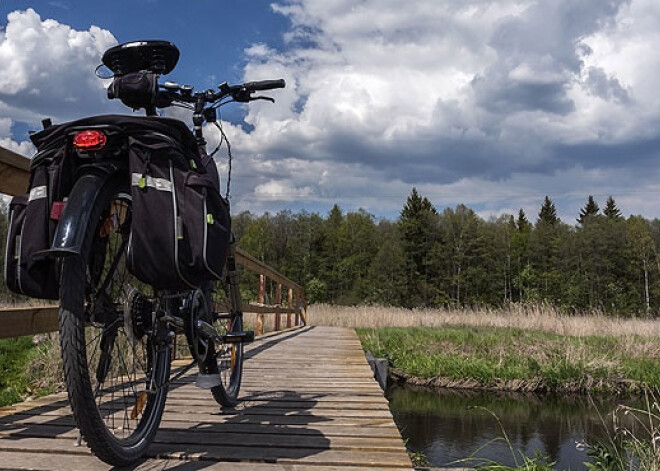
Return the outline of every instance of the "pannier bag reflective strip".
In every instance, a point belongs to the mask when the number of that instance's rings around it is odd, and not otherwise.
[[[40,187],[35,187],[30,190],[28,202],[34,201],[40,199],[46,198],[48,194],[47,186],[38,186]]]
[[[132,173],[132,185],[142,189],[146,187],[145,186],[153,188],[160,191],[165,191],[172,192],[173,188],[173,183],[163,178],[157,178],[149,176],[144,176],[138,173]]]

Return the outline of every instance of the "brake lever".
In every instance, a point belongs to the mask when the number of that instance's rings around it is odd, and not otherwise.
[[[272,103],[275,103],[275,99],[265,96],[256,96],[250,98],[250,101],[260,100],[264,100],[268,101]]]

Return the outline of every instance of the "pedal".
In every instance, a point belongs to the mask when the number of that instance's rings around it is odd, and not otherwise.
[[[202,389],[210,389],[214,387],[222,385],[221,379],[219,374],[206,374],[198,373],[196,381],[195,386]]]
[[[254,331],[244,331],[240,332],[231,332],[223,335],[223,341],[226,343],[249,343],[254,341]]]

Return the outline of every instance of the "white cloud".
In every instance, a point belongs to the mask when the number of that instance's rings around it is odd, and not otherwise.
[[[660,6],[656,0],[491,0],[419,0],[402,5],[399,0],[280,0],[272,7],[291,21],[283,49],[267,43],[255,44],[245,49],[244,80],[285,78],[288,88],[268,93],[277,99],[276,105],[260,102],[248,105],[245,118],[251,131],[224,122],[235,156],[232,188],[234,210],[264,211],[291,207],[323,210],[336,202],[350,210],[362,206],[379,215],[396,216],[413,185],[440,207],[466,202],[485,215],[523,207],[532,220],[545,194],[554,197],[565,220],[578,210],[587,194],[615,196],[624,211],[660,216],[649,195],[658,193],[660,152],[660,95],[655,91],[660,78]],[[0,144],[22,152],[29,151],[27,142],[15,142],[11,132],[14,121],[36,123],[48,115],[56,121],[122,108],[106,99],[103,83],[92,74],[104,50],[117,42],[110,32],[93,26],[85,32],[40,16],[32,9],[10,13],[0,35]],[[221,151],[216,160],[224,174],[228,168]],[[209,131],[210,149],[217,143],[216,132]]]
[[[103,52],[117,42],[111,32],[95,26],[86,31],[79,31],[51,19],[43,19],[32,9],[8,13],[6,26],[0,32],[0,113],[17,121],[37,123],[46,116],[60,121],[109,110],[113,105],[107,100],[104,90],[106,84],[95,76],[94,71]]]
[[[34,152],[35,148],[30,141],[26,141],[18,142],[12,139],[12,127],[14,123],[11,118],[2,117],[0,120],[0,147],[3,147],[25,156],[31,156]]]
[[[465,202],[494,213],[522,206],[535,215],[545,194],[554,195],[564,216],[578,209],[588,194],[629,194],[621,205],[629,206],[642,191],[656,191],[648,178],[650,161],[660,156],[660,96],[654,91],[660,75],[660,8],[654,0],[587,1],[557,0],[444,1],[420,0],[405,5],[393,0],[286,0],[272,6],[292,21],[283,51],[264,43],[246,49],[245,79],[286,78],[288,89],[273,93],[279,103],[250,105],[245,120],[255,128],[248,134],[235,127],[231,130],[240,166],[246,165],[253,176],[241,184],[242,201],[258,204],[265,185],[285,184],[290,188],[305,188],[305,204],[321,206],[339,202],[349,207],[361,205],[374,212],[396,215],[412,185],[442,198],[436,204]],[[277,208],[273,190],[262,207]],[[308,171],[298,172],[291,168],[291,161]],[[660,216],[660,210],[645,206],[651,215]]]

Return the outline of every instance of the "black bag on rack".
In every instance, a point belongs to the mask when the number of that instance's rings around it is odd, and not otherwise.
[[[49,249],[59,217],[64,206],[64,198],[70,189],[72,179],[67,164],[65,143],[58,144],[39,151],[31,161],[31,174],[27,194],[16,196],[10,201],[9,224],[5,257],[4,275],[8,288],[15,293],[43,299],[57,299],[59,295],[59,287],[56,267],[58,262],[39,253]]]
[[[219,195],[216,175],[205,169],[205,162],[193,148],[162,134],[143,134],[132,133],[129,139],[129,159],[131,178],[131,193],[133,201],[133,215],[128,253],[128,267],[138,279],[159,289],[178,291],[199,287],[205,280],[222,278],[230,237],[230,220],[228,203]]]

